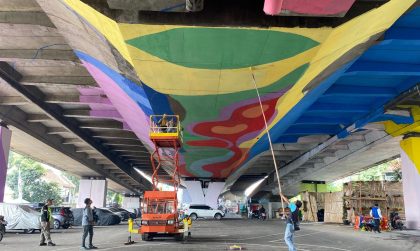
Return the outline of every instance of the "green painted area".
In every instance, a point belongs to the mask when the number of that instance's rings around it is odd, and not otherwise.
[[[195,96],[187,96],[171,95],[171,97],[178,101],[188,111],[182,123],[184,128],[193,123],[208,121],[217,121],[226,107],[247,100],[256,98],[256,93],[254,89],[235,93],[217,95]],[[202,147],[190,146],[185,143],[182,149],[186,151],[183,153],[187,166],[190,167],[193,162],[205,159],[214,158],[220,156],[224,156],[228,154],[229,150],[213,147]],[[260,94],[263,95],[284,90],[293,86],[306,70],[309,65],[306,64],[299,67],[274,83],[266,87],[260,89]],[[209,138],[203,137],[191,134],[188,130],[184,130],[184,142],[196,140],[205,140]]]
[[[214,121],[218,120],[220,115],[226,107],[242,101],[257,98],[255,89],[226,94],[213,95],[195,96],[189,96],[171,95],[171,97],[179,102],[188,111],[182,123],[185,129],[189,125],[196,122],[210,121]],[[293,86],[306,70],[309,65],[306,64],[299,67],[282,78],[270,85],[259,89],[261,96],[271,93],[280,91]],[[184,132],[184,141],[197,140],[202,140],[206,138],[190,135],[186,129]]]
[[[227,28],[177,28],[166,31],[139,37],[126,41],[127,43],[164,60],[176,64],[191,68],[210,69],[231,69],[247,67],[259,65],[277,61],[294,56],[318,45],[319,43],[309,38],[299,35],[285,32],[266,30],[239,29]]]

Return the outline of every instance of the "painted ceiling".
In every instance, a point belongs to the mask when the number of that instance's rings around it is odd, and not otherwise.
[[[299,28],[207,27],[131,24],[119,24],[77,0],[64,0],[67,6],[118,52],[118,56],[134,69],[140,81],[134,80],[121,71],[90,55],[88,51],[78,50],[77,55],[129,127],[148,147],[152,145],[148,137],[150,114],[180,114],[184,131],[184,143],[181,156],[181,172],[184,176],[225,178],[237,171],[258,154],[268,149],[263,119],[253,83],[254,78],[261,94],[264,112],[268,120],[275,143],[295,142],[302,136],[317,134],[337,135],[345,128],[371,112],[373,108],[384,103],[410,87],[411,82],[379,100],[374,96],[356,103],[352,97],[322,96],[333,88],[350,92],[355,89],[344,82],[343,87],[332,86],[341,75],[359,64],[355,60],[381,36],[415,2],[393,0],[379,8],[364,14],[336,28]],[[319,109],[307,112],[315,104]],[[325,98],[326,102],[318,104],[320,98]],[[321,122],[334,119],[333,124]],[[349,109],[334,109],[335,105]],[[372,93],[378,90],[371,86]],[[381,121],[379,114],[375,121]],[[350,113],[351,108],[357,112]]]

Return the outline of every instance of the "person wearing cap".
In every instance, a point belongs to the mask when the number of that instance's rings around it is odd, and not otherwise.
[[[51,207],[53,203],[53,199],[48,199],[46,204],[42,207],[41,212],[41,227],[40,246],[53,246],[57,245],[53,243],[51,239],[50,233],[50,229],[52,218],[52,212],[50,207]]]
[[[283,201],[288,204],[288,208],[284,211],[286,211],[286,223],[285,234],[284,239],[288,247],[289,251],[296,251],[296,247],[295,247],[293,239],[294,235],[294,232],[300,230],[299,223],[299,210],[302,205],[302,202],[298,200],[294,203],[294,202],[289,201],[289,199],[282,194],[280,194]]]

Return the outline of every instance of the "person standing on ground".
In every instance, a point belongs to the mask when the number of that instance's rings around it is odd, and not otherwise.
[[[288,207],[286,211],[286,221],[285,238],[284,236],[285,241],[289,248],[289,251],[296,251],[293,241],[294,232],[300,230],[299,225],[299,209],[302,205],[302,202],[298,200],[294,203],[289,201],[289,199],[282,194],[280,194],[283,201],[288,204]]]
[[[82,223],[83,229],[82,244],[81,249],[85,250],[94,249],[98,249],[92,244],[93,236],[93,230],[94,220],[93,211],[91,207],[92,201],[90,198],[86,198],[84,202],[86,206],[85,207],[83,211]],[[89,234],[89,245],[87,248],[85,245],[85,241],[88,234]]]
[[[46,204],[42,207],[41,212],[41,227],[40,246],[53,246],[57,245],[53,243],[50,236],[50,229],[52,218],[52,212],[50,207],[51,207],[53,203],[53,199],[48,199]],[[44,242],[47,241],[47,243]]]
[[[381,211],[377,203],[372,208],[370,212],[370,216],[374,219],[374,231],[380,233],[381,233],[380,228],[380,224],[382,217]]]

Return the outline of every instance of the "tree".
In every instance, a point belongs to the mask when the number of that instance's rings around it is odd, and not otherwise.
[[[20,192],[23,199],[32,203],[39,202],[45,202],[48,198],[54,199],[56,204],[61,204],[62,200],[61,195],[61,189],[57,183],[51,183],[47,182],[42,179],[46,172],[46,169],[42,167],[39,163],[29,158],[12,152],[9,161],[10,172],[8,172],[7,181],[8,186],[12,189],[14,199],[18,198]],[[21,183],[19,185],[19,178]]]
[[[123,199],[122,195],[113,191],[108,189],[107,192],[107,202],[112,206],[116,205],[120,206],[122,205],[122,201]]]

